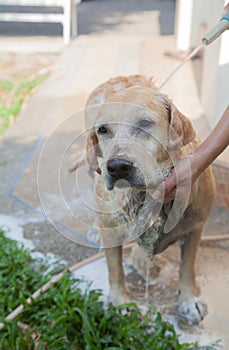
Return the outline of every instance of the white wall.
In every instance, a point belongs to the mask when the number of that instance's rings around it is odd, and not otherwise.
[[[204,48],[202,76],[200,89],[201,93],[201,100],[206,118],[210,126],[213,127],[222,114],[228,104],[229,100],[229,31],[222,34],[217,40]],[[222,14],[224,5],[229,1],[227,0],[177,0],[176,17],[176,42],[178,50],[186,50],[197,46],[201,42],[202,34],[208,31],[217,24]]]

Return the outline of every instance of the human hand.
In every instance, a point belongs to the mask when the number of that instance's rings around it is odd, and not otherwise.
[[[203,171],[216,159],[218,155],[222,153],[229,143],[229,105],[228,105],[219,121],[209,135],[199,147],[195,150],[193,154],[187,156],[181,159],[175,164],[170,176],[158,186],[152,195],[155,200],[162,201],[165,203],[169,202],[175,198],[187,199],[188,192],[191,188],[191,187]]]
[[[169,177],[164,180],[156,189],[153,195],[153,199],[161,201],[162,199],[164,203],[168,203],[176,197],[176,198],[181,200],[186,198],[190,191],[192,185],[197,179],[200,173],[198,160],[192,155],[188,156],[180,159],[174,166]]]

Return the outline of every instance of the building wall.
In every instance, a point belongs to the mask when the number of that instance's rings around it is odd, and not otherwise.
[[[212,129],[222,114],[228,103],[229,99],[228,87],[229,75],[229,53],[228,49],[229,45],[229,31],[222,34],[216,41],[204,48],[203,62],[202,67],[201,86],[199,87],[201,100],[205,116],[208,123]],[[202,35],[207,32],[218,23],[222,15],[224,5],[229,1],[225,0],[178,0],[176,10],[176,28],[175,28],[177,48],[179,50],[186,50],[195,47],[201,43]]]
[[[211,44],[205,47],[203,52],[201,78],[198,79],[200,86],[197,88],[200,92],[200,99],[202,104],[205,120],[210,128],[213,128],[225,110],[229,102],[229,30],[225,32]],[[175,27],[177,50],[187,50],[195,47],[200,44],[203,35],[216,25],[222,16],[223,9],[229,0],[177,0]],[[218,158],[214,163],[212,168],[215,176],[216,184],[216,204],[225,208],[229,208],[229,158],[228,153],[223,152],[226,156],[222,165]]]

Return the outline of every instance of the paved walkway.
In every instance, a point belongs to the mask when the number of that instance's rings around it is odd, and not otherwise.
[[[161,29],[158,3],[173,4],[173,1],[142,1],[148,10],[135,11],[134,6],[128,11],[128,5],[123,9],[119,9],[119,22],[109,17],[107,2],[100,1],[100,12],[103,19],[102,28],[98,28],[100,22],[88,28],[88,34],[78,36],[62,53],[49,80],[35,93],[25,111],[21,114],[12,128],[8,130],[1,142],[1,161],[0,165],[1,177],[0,189],[1,193],[0,203],[1,213],[10,218],[17,218],[21,220],[25,237],[32,240],[36,250],[58,254],[71,263],[95,253],[95,249],[83,247],[69,241],[56,233],[56,229],[77,242],[85,244],[84,238],[93,219],[85,210],[82,202],[77,195],[81,188],[76,190],[75,175],[68,175],[69,164],[74,160],[76,153],[82,151],[84,140],[80,135],[84,129],[83,108],[90,91],[100,83],[113,76],[139,73],[155,77],[156,84],[160,84],[177,64],[174,60],[165,56],[164,51],[175,47],[174,35],[159,36]],[[217,291],[217,299],[214,298],[212,276],[208,270],[209,278],[202,278],[205,299],[209,302],[210,314],[206,322],[206,332],[213,332],[225,341],[225,349],[229,348],[228,332],[229,328],[229,311],[227,307],[228,274],[222,266],[228,266],[226,255],[222,253],[219,264],[221,268],[214,270],[214,278],[221,287]],[[168,94],[182,111],[192,117],[194,124],[198,124],[202,111],[192,71],[191,63],[187,63],[164,88],[164,92]],[[40,214],[42,210],[39,195],[53,225],[49,224],[45,217]],[[226,232],[226,228],[220,225],[220,230]],[[89,6],[95,6],[96,1],[92,1]],[[210,250],[216,260],[215,251]],[[77,213],[77,217],[72,216],[72,212]],[[213,259],[208,254],[205,259]],[[85,181],[86,174],[81,174]],[[62,193],[60,192],[59,181],[60,181]],[[37,180],[40,192],[37,188]],[[133,1],[136,7],[137,2]],[[220,299],[221,303],[216,302]]]
[[[78,12],[78,31],[79,35],[92,34],[96,33],[99,34],[119,32],[127,32],[126,27],[128,24],[128,34],[136,35],[140,31],[144,32],[144,35],[151,35],[154,29],[154,22],[151,17],[160,15],[160,35],[166,35],[173,34],[174,26],[175,4],[175,0],[145,0],[141,1],[135,0],[128,0],[124,1],[120,0],[87,0],[83,0],[77,8]],[[0,36],[8,37],[17,36],[29,37],[38,36],[44,36],[48,35],[54,38],[62,35],[62,29],[60,24],[52,23],[34,23],[12,22],[0,22]],[[12,6],[4,6],[0,4],[0,12],[11,12]],[[36,7],[28,7],[29,13],[38,11]],[[14,5],[13,11],[20,12],[20,6],[16,7]],[[57,13],[61,10],[57,8],[53,8],[50,10]],[[41,10],[45,13],[50,11],[48,7]],[[144,16],[145,21],[142,21],[142,16]]]
[[[84,0],[77,6],[78,14],[78,31],[79,35],[124,35],[133,36],[141,34],[146,37],[150,37],[155,34],[168,35],[173,34],[174,27],[175,7],[175,0],[146,0],[142,1],[134,0],[128,0],[124,1],[120,0],[88,0]],[[0,22],[0,51],[23,52],[39,51],[42,52],[48,51],[55,52],[59,51],[63,48],[62,27],[59,23],[40,23]],[[12,7],[0,5],[0,12],[6,11],[8,12],[12,11]],[[33,8],[29,7],[28,12],[37,12],[36,6]],[[51,12],[60,12],[59,8],[52,8]],[[20,12],[20,7],[14,7],[14,11]],[[50,11],[48,8],[43,8],[44,13]]]

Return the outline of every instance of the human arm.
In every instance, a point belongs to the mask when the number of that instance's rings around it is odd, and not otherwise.
[[[166,197],[169,198],[169,194],[179,188],[179,195],[184,196],[187,194],[185,189],[188,180],[193,184],[204,170],[216,159],[218,155],[222,153],[224,149],[228,146],[229,142],[229,104],[221,118],[216,125],[207,138],[200,145],[193,153],[186,157],[179,160],[172,170],[171,175],[160,184],[154,193],[153,196],[156,200],[164,196],[164,201],[167,202]],[[191,165],[190,166],[190,172],[187,169],[187,164]],[[191,180],[190,178],[190,174],[191,172]]]

